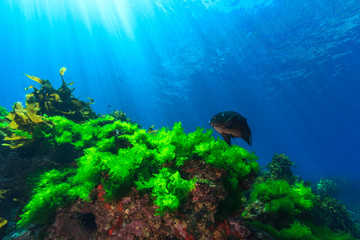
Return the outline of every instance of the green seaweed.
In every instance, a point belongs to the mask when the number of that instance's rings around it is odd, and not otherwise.
[[[223,141],[217,141],[211,136],[212,131],[199,128],[194,132],[186,134],[180,123],[175,123],[172,129],[163,128],[154,133],[139,128],[138,125],[117,120],[110,116],[89,120],[83,123],[77,123],[60,116],[44,117],[53,123],[46,129],[42,129],[43,141],[49,141],[51,146],[60,147],[64,144],[71,144],[79,151],[83,151],[83,156],[76,160],[78,167],[69,172],[68,170],[56,170],[52,175],[63,177],[61,183],[55,178],[50,178],[45,174],[40,177],[40,182],[34,191],[32,198],[25,208],[18,225],[23,226],[39,222],[35,215],[41,213],[44,219],[59,206],[65,205],[79,198],[85,201],[90,201],[95,188],[101,184],[106,193],[105,200],[115,199],[121,197],[132,187],[136,187],[140,191],[151,191],[151,195],[154,199],[154,204],[158,206],[157,214],[163,214],[168,211],[172,211],[181,206],[182,200],[187,196],[188,192],[195,188],[195,179],[186,180],[182,178],[178,170],[187,160],[194,159],[205,162],[218,168],[225,168],[228,172],[226,182],[230,182],[229,195],[238,195],[239,191],[237,183],[251,173],[256,173],[259,169],[259,165],[256,161],[256,156],[237,146],[230,147]],[[48,187],[40,183],[44,181],[49,182]]]
[[[264,224],[260,222],[253,222],[252,224],[258,227],[267,232],[277,239],[282,240],[290,240],[288,239],[295,240],[320,240],[320,238],[314,237],[312,233],[310,227],[307,226],[302,224],[298,221],[293,222],[295,223],[290,224],[290,227],[281,229],[280,231],[268,224]]]
[[[301,182],[297,182],[291,186],[287,181],[280,179],[276,180],[268,179],[266,181],[254,184],[250,196],[250,202],[254,202],[259,201],[264,204],[264,211],[269,214],[281,219],[281,221],[277,221],[277,227],[280,229],[286,226],[287,222],[292,222],[297,219],[298,219],[300,215],[311,210],[314,205],[316,200],[316,196],[312,193],[311,188],[306,186]],[[245,217],[249,214],[248,210],[245,210],[242,215]]]
[[[305,186],[302,182],[298,182],[291,186],[287,181],[283,180],[272,180],[270,179],[264,182],[254,184],[253,189],[251,193],[251,200],[254,201],[259,200],[265,203],[265,209],[270,211],[271,213],[275,213],[279,211],[287,212],[290,215],[294,215],[298,214],[303,211],[307,211],[311,209],[314,205],[316,197],[312,192],[310,187]]]
[[[155,198],[154,202],[158,207],[156,215],[163,215],[165,212],[174,210],[174,209],[178,208],[181,202],[187,195],[189,191],[195,189],[195,185],[196,179],[186,180],[182,179],[178,171],[173,172],[170,168],[162,168],[158,174],[154,174],[154,176],[146,181],[141,178],[136,182],[137,190],[149,189],[153,190],[151,195]]]
[[[306,186],[302,181],[297,180],[292,184],[288,183],[294,180],[291,175],[288,175],[285,181],[281,175],[278,179],[269,178],[265,180],[263,178],[259,178],[257,183],[254,184],[250,196],[249,202],[242,216],[256,226],[267,232],[277,239],[312,239],[316,240],[351,239],[356,239],[350,234],[357,235],[357,229],[352,227],[353,225],[347,221],[346,213],[342,214],[342,208],[335,204],[331,205],[332,202],[326,202],[314,194],[309,186]],[[334,223],[333,219],[334,216],[338,217]]]
[[[67,191],[72,187],[66,180],[73,170],[64,170],[60,171],[55,169],[41,175],[38,182],[35,186],[33,190],[33,195],[30,200],[24,208],[23,213],[20,220],[16,223],[20,226],[28,225],[34,222],[39,223],[45,223],[50,215],[53,213],[56,208],[67,203],[72,199],[68,198],[65,198]]]
[[[6,108],[5,108],[1,106],[0,107],[0,119],[4,119],[9,113]]]
[[[274,155],[271,161],[266,167],[269,171],[264,175],[268,178],[275,179],[283,179],[287,181],[291,184],[295,183],[296,182],[296,178],[293,174],[291,167],[295,167],[295,163],[291,161],[290,161],[289,157],[284,154],[274,154]]]
[[[290,240],[288,239],[295,240],[356,240],[350,233],[342,232],[334,232],[330,229],[326,227],[316,226],[312,224],[304,224],[298,221],[293,222],[289,227],[278,230],[274,227],[268,224],[263,223],[258,221],[252,222],[255,227],[256,226],[270,234],[274,237],[279,240]]]

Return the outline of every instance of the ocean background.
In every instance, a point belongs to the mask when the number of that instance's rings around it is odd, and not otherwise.
[[[231,110],[238,112],[247,118],[253,137],[252,148],[240,139],[232,142],[256,153],[262,166],[266,165],[275,153],[285,153],[296,165],[295,173],[304,179],[316,182],[320,177],[343,176],[354,182],[360,181],[360,126],[360,0],[352,0],[176,0],[64,0],[60,1],[40,0],[0,0],[1,24],[0,36],[1,82],[0,104],[10,111],[14,103],[18,101],[25,103],[25,88],[31,85],[41,87],[26,77],[23,73],[49,80],[56,88],[61,86],[60,67],[68,68],[63,78],[67,83],[74,82],[74,96],[87,101],[87,96],[94,100],[93,108],[97,113],[105,114],[117,109],[125,112],[129,118],[147,128],[155,123],[155,128],[170,127],[176,122],[181,121],[186,132],[194,131],[198,127],[211,128],[208,122],[212,116],[219,112]]]

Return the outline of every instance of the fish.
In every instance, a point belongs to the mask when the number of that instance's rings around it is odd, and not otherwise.
[[[247,122],[247,119],[240,114],[236,112],[232,111],[225,111],[217,114],[212,117],[209,123],[224,139],[227,144],[231,147],[231,138],[241,138],[251,146],[252,144],[251,130]]]

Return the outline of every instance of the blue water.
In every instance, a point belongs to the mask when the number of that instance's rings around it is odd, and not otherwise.
[[[64,76],[66,82],[74,82],[75,96],[81,96],[81,100],[94,99],[94,111],[101,113],[108,113],[115,109],[124,111],[132,120],[137,121],[146,129],[155,123],[155,127],[172,126],[174,122],[181,121],[187,132],[195,130],[197,126],[209,128],[208,121],[216,113],[229,110],[237,111],[246,117],[253,134],[253,146],[249,147],[243,140],[235,140],[236,144],[256,152],[262,165],[268,163],[274,153],[286,153],[298,166],[295,172],[307,180],[316,180],[321,177],[341,175],[353,180],[359,180],[360,106],[360,0],[350,0],[190,0],[66,0],[58,1],[36,0],[0,0],[1,20],[0,42],[1,72],[1,89],[0,104],[10,110],[14,102],[25,100],[25,87],[38,84],[28,79],[23,73],[50,80],[56,88],[62,85],[58,70],[64,66],[68,69]]]

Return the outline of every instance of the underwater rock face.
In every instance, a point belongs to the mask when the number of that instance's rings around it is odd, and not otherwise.
[[[12,238],[5,238],[5,235],[16,229],[16,225],[17,215],[31,191],[27,177],[29,177],[33,172],[38,171],[43,168],[56,168],[60,163],[53,157],[59,153],[53,150],[49,151],[45,154],[39,154],[40,152],[37,148],[33,147],[34,148],[23,147],[21,150],[17,149],[11,149],[7,147],[0,147],[0,210],[1,214],[0,216],[8,220],[8,223],[1,228],[0,235],[0,239],[14,239]],[[67,154],[71,154],[69,150],[65,153]],[[22,235],[28,235],[25,231]]]
[[[208,165],[201,161],[191,161],[182,168],[182,174],[188,178],[195,177],[204,180],[196,183],[196,190],[190,192],[183,205],[175,212],[168,212],[163,215],[156,215],[156,206],[152,203],[151,196],[147,193],[141,194],[136,188],[132,188],[129,194],[117,201],[104,201],[104,190],[100,184],[96,190],[96,199],[90,203],[78,200],[69,207],[58,209],[55,222],[47,230],[47,239],[124,239],[128,240],[133,239],[226,239],[230,237],[234,239],[273,239],[267,235],[241,221],[238,215],[220,220],[216,220],[216,215],[219,204],[227,197],[227,193],[221,181],[226,172]]]

